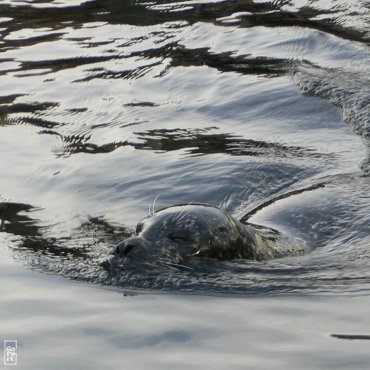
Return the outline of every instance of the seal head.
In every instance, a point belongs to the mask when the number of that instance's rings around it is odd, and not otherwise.
[[[114,252],[115,256],[121,260],[123,264],[148,261],[170,261],[176,263],[192,257],[204,257],[225,260],[240,258],[255,259],[255,255],[253,247],[254,243],[253,237],[246,231],[245,227],[231,216],[217,207],[200,204],[194,205],[182,205],[174,206],[161,210],[139,222],[136,228],[136,235],[125,240],[118,244]]]

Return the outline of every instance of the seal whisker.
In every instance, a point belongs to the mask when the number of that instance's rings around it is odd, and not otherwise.
[[[172,268],[177,270],[182,269],[188,270],[190,271],[194,271],[194,269],[190,267],[177,263],[171,261],[166,259],[161,259],[158,261],[160,264],[160,265]]]
[[[178,217],[178,215],[182,212],[178,212],[174,215],[173,219],[175,223],[176,222]]]
[[[182,215],[186,210],[185,208],[183,209],[178,213],[176,215],[174,218],[174,221],[180,221]],[[193,202],[193,200],[192,200],[185,205],[190,206]]]
[[[175,221],[177,222],[181,216],[185,211],[185,208],[183,209],[175,215],[174,220]]]
[[[191,211],[192,210],[188,210],[187,212],[182,215],[178,220],[177,218],[177,222],[179,222],[185,218]]]
[[[155,204],[159,196],[159,193],[154,199],[152,207],[152,215],[154,215],[155,211]]]
[[[223,209],[224,211],[226,204],[227,204],[230,197],[229,193],[228,195],[227,193],[221,202],[220,200],[219,208]]]
[[[167,267],[165,266],[170,266],[172,264],[169,259],[161,258],[159,258],[156,262],[156,264],[163,267],[163,266]]]

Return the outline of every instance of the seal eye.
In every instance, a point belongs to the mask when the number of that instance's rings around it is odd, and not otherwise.
[[[176,242],[183,242],[187,241],[187,238],[181,236],[175,235],[168,235],[168,237],[171,241]]]

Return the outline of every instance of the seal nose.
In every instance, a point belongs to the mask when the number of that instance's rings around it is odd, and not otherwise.
[[[128,256],[133,253],[134,250],[140,249],[144,249],[145,247],[145,242],[142,238],[136,237],[132,237],[118,244],[115,250],[115,255],[121,257],[119,258],[124,258]]]

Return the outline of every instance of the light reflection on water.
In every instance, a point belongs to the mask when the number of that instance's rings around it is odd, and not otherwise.
[[[316,7],[295,7],[276,2],[236,2],[147,4],[113,0],[77,2],[1,4],[0,82],[2,87],[0,107],[2,173],[0,215],[5,221],[5,231],[24,237],[23,242],[8,243],[16,259],[25,258],[32,267],[77,279],[128,287],[245,293],[296,292],[342,292],[363,290],[368,288],[369,194],[368,160],[369,104],[367,79],[369,54],[367,30],[360,14],[355,28],[352,13],[343,5],[337,12],[341,22],[324,18],[327,10]],[[252,217],[252,222],[273,227],[309,246],[310,252],[306,256],[259,263],[191,262],[200,273],[161,270],[125,276],[119,273],[110,275],[99,266],[114,244],[127,235],[138,220],[145,216],[149,205],[158,194],[160,207],[183,202],[204,202],[221,206],[240,218],[262,204],[292,190],[323,183],[326,187],[273,202]],[[30,213],[28,204],[39,208]]]

